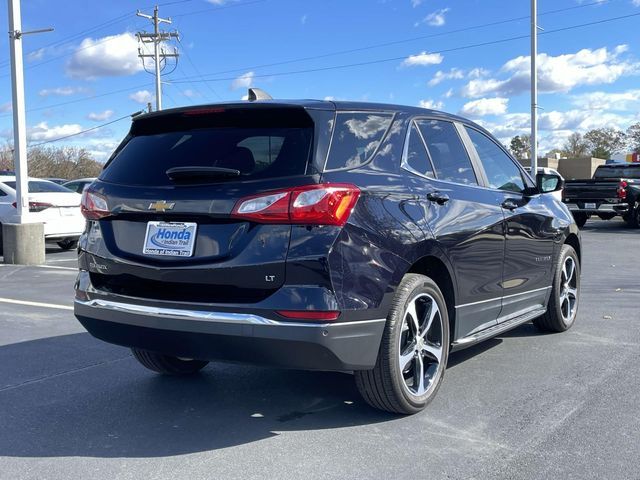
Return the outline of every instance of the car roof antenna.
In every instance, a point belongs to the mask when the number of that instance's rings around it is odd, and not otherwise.
[[[252,102],[258,100],[271,100],[274,98],[273,97],[263,90],[258,88],[249,88],[248,91],[248,100]]]

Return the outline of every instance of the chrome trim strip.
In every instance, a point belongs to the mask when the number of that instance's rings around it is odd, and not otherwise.
[[[330,322],[318,323],[277,321],[253,314],[246,314],[226,312],[217,312],[156,307],[118,302],[100,299],[95,299],[84,301],[76,299],[74,303],[82,306],[130,314],[136,314],[164,318],[199,321],[217,323],[225,323],[251,325],[288,326],[311,327],[328,327],[386,322],[386,319],[379,319],[345,322]]]
[[[474,302],[469,303],[455,306],[456,309],[471,306],[498,300],[502,300],[518,296],[537,292],[547,290],[552,288],[552,286],[547,286],[549,287],[545,287],[514,294],[505,296],[497,297],[490,299]]]

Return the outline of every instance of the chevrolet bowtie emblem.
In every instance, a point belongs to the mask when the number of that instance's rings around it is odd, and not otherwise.
[[[165,212],[165,211],[173,209],[175,205],[175,203],[167,203],[167,202],[163,200],[161,201],[157,201],[152,203],[148,206],[148,210],[154,210],[157,212]]]

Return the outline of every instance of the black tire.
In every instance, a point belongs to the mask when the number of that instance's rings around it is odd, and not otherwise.
[[[625,220],[628,225],[633,228],[640,228],[640,203],[636,204],[628,215],[624,217]]]
[[[444,375],[449,349],[449,322],[446,303],[440,290],[433,280],[423,275],[407,274],[403,279],[394,297],[383,334],[375,367],[371,370],[354,371],[357,387],[364,400],[374,408],[400,414],[414,414],[424,409],[436,395]],[[411,328],[407,319],[407,328],[403,329],[410,304],[419,305],[420,301],[425,308],[415,316],[422,317],[422,326],[419,319]],[[428,386],[421,395],[412,393],[412,387],[406,384],[410,379],[414,385],[417,371],[423,373],[417,378],[423,378],[416,388],[419,392],[429,378]],[[423,353],[423,347],[425,352],[430,348],[440,349],[440,359],[428,353]],[[427,320],[435,302],[438,312],[431,316],[432,321]],[[413,359],[406,362],[404,369],[399,365],[403,358],[410,358],[413,354]],[[418,335],[413,334],[412,329],[417,327]],[[412,341],[408,342],[410,335],[414,337]],[[401,357],[402,350],[407,352]],[[403,347],[403,340],[408,343]]]
[[[576,223],[579,228],[583,228],[586,223],[588,219],[588,215],[586,213],[580,212],[572,212],[572,214]]]
[[[546,332],[562,332],[568,330],[575,322],[579,305],[580,293],[580,265],[578,257],[574,249],[569,245],[566,244],[562,246],[558,262],[555,268],[553,285],[547,310],[545,314],[533,320],[534,325],[540,330]],[[572,260],[575,267],[575,280],[570,279],[566,283],[563,272],[568,258]],[[569,316],[565,301],[569,302],[568,307],[571,308],[571,299],[569,295],[565,300],[563,295],[567,290],[567,283],[573,289],[575,289],[575,300]]]
[[[70,239],[66,239],[61,241],[56,242],[59,247],[64,250],[69,250],[77,247],[78,241],[76,240]]]
[[[139,363],[148,369],[160,374],[176,376],[188,375],[196,373],[206,366],[210,362],[199,360],[189,360],[154,352],[133,348],[131,348],[133,355]]]

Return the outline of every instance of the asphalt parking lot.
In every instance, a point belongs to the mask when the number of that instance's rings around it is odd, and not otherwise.
[[[237,479],[348,479],[425,478],[640,479],[640,231],[628,229],[619,221],[590,221],[583,231],[583,267],[581,304],[576,326],[564,334],[542,335],[530,323],[478,346],[451,355],[444,383],[437,397],[425,412],[411,417],[398,417],[372,410],[359,398],[350,375],[277,370],[213,363],[197,376],[185,379],[163,378],[141,368],[127,350],[92,339],[72,316],[72,287],[75,276],[75,253],[49,249],[46,267],[0,266],[0,478],[5,479]]]

